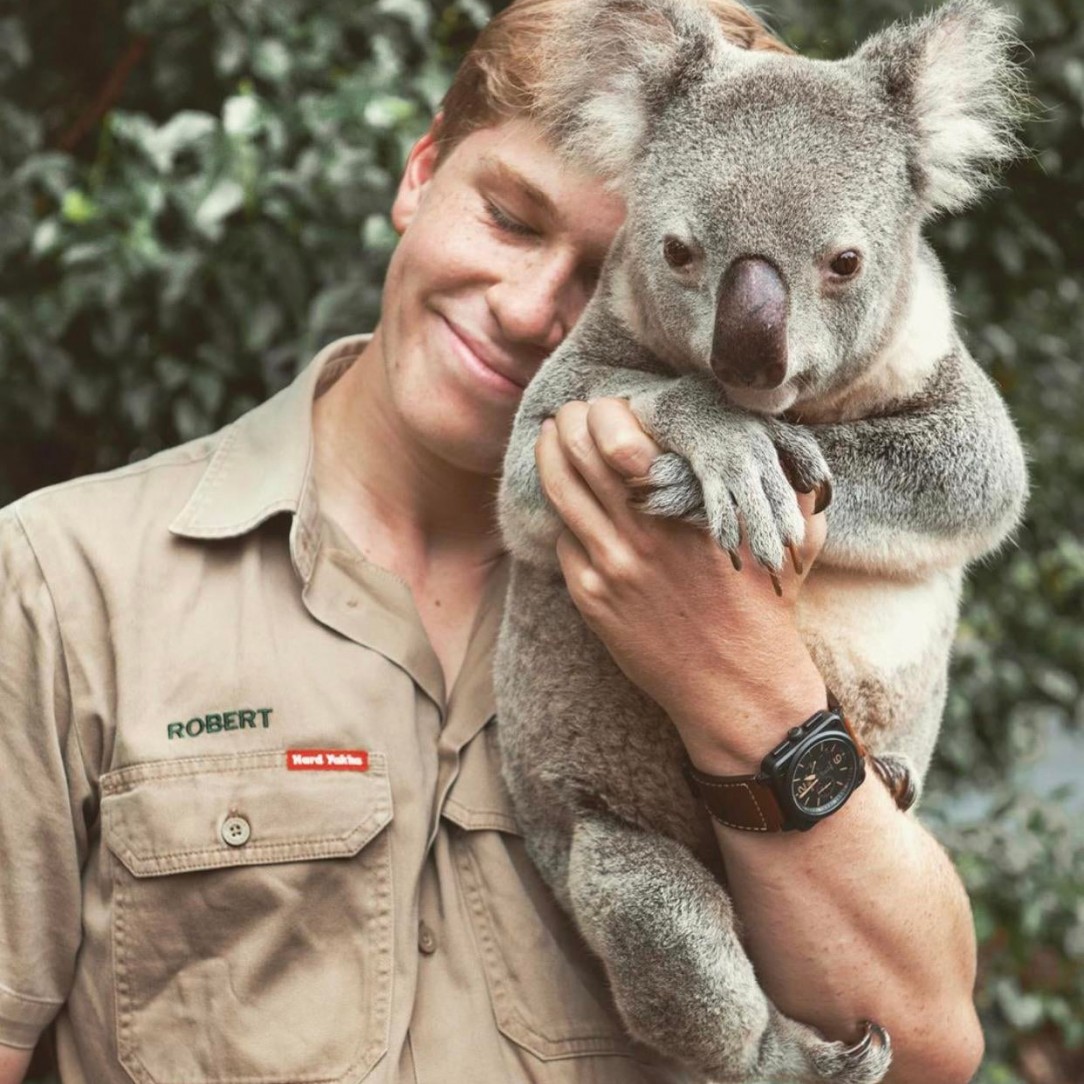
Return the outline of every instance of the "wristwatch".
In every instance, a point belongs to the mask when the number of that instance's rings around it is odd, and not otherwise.
[[[712,776],[686,762],[686,775],[693,790],[716,821],[728,827],[747,831],[770,832],[808,830],[840,809],[866,777],[866,749],[830,693],[828,710],[818,711],[803,723],[789,730],[785,739],[764,757],[759,773],[741,776]]]

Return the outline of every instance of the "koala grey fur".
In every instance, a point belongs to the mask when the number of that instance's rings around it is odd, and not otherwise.
[[[1008,17],[980,0],[958,0],[921,19],[892,26],[842,62],[743,51],[725,41],[711,17],[690,0],[576,0],[547,61],[553,107],[540,119],[553,145],[623,193],[628,213],[580,321],[523,394],[507,452],[500,494],[501,527],[514,562],[494,669],[504,773],[533,859],[605,968],[628,1032],[705,1079],[874,1084],[888,1072],[891,1050],[877,1042],[857,1054],[782,1014],[765,996],[741,943],[710,822],[683,779],[684,748],[663,710],[626,679],[570,601],[553,550],[562,525],[541,492],[533,454],[541,423],[568,400],[622,396],[663,449],[639,493],[644,512],[699,522],[729,551],[745,537],[760,564],[777,570],[805,528],[793,493],[832,481],[826,544],[798,599],[799,624],[813,658],[874,754],[899,758],[921,781],[939,729],[964,567],[999,546],[1020,519],[1027,486],[1024,452],[1006,408],[955,332],[948,282],[919,230],[928,217],[965,206],[990,182],[993,167],[1014,154],[1017,87]],[[859,273],[841,278],[830,267],[848,249],[861,254]],[[666,261],[665,238],[678,239],[692,258],[681,267]],[[777,311],[780,321],[758,315],[758,290]]]

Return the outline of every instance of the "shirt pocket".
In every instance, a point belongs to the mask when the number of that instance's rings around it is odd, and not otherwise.
[[[444,805],[444,817],[460,828],[451,835],[456,871],[483,964],[497,1024],[507,1038],[544,1061],[594,1055],[643,1056],[626,1035],[612,1002],[601,965],[591,953],[527,855],[509,795],[501,777],[493,720],[462,752],[459,774]]]
[[[369,752],[367,770],[288,771],[284,750],[157,761],[120,769],[102,776],[102,826],[113,874],[112,935],[118,1057],[136,1084],[226,1084],[360,1080],[387,1049],[392,957],[391,794],[384,755]]]

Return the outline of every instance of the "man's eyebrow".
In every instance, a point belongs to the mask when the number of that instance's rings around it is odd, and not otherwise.
[[[482,157],[482,165],[493,174],[502,185],[516,188],[545,215],[552,219],[559,219],[560,216],[552,199],[540,188],[509,164],[492,154],[488,154]]]

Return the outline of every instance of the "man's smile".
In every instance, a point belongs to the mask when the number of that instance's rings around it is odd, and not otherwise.
[[[522,394],[528,378],[520,374],[513,363],[476,339],[442,315],[441,320],[447,331],[447,336],[454,352],[464,366],[477,380],[481,381],[489,388],[508,397],[517,397]]]

